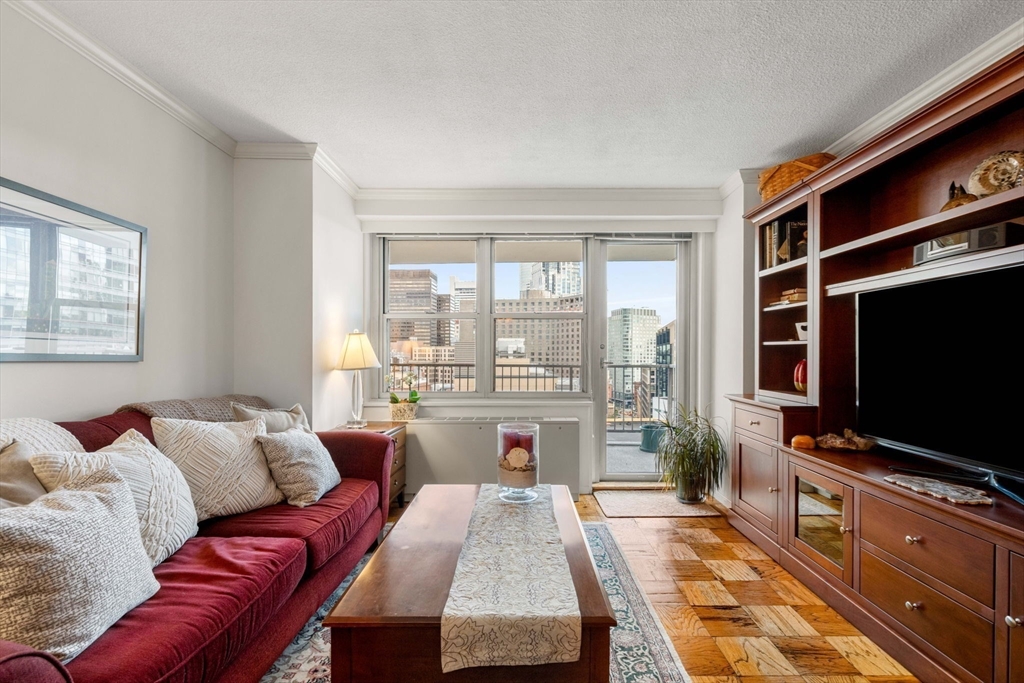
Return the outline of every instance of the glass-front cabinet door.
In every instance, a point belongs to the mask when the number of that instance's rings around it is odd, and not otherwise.
[[[853,578],[853,492],[852,488],[830,478],[790,462],[789,471],[789,499],[787,540],[790,552],[799,554],[815,563],[850,585]]]

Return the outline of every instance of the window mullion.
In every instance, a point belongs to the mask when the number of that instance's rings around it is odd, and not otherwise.
[[[484,398],[493,395],[494,379],[493,356],[494,343],[493,336],[494,332],[493,275],[493,239],[486,237],[478,238],[477,259],[478,264],[477,283],[477,372],[477,390]]]

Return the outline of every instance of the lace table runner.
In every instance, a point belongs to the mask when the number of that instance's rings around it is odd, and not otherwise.
[[[441,651],[443,672],[476,666],[529,665],[578,661],[580,656],[581,620],[577,597],[554,512],[550,484],[537,487],[538,499],[528,504],[505,503],[497,497],[498,487],[494,484],[483,484],[480,489],[454,575],[450,592],[441,620]]]

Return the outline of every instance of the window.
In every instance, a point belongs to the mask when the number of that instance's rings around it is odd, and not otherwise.
[[[585,267],[584,240],[380,238],[385,267],[381,285],[382,322],[377,341],[388,350],[383,391],[400,384],[407,377],[418,391],[486,394],[522,392],[562,394],[584,392]]]

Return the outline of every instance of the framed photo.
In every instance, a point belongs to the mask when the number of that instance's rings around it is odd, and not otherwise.
[[[0,177],[0,362],[81,361],[142,361],[143,355],[147,229],[129,222]]]

